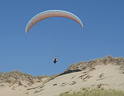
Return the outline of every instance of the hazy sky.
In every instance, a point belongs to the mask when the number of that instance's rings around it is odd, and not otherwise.
[[[124,0],[0,0],[0,58],[0,72],[6,72],[14,70],[18,70],[35,75],[49,75],[62,72],[70,65],[77,62],[89,60],[106,56],[111,55],[115,57],[124,57]],[[50,9],[63,10],[69,11],[80,17],[80,18],[85,24],[83,31],[80,26],[80,25],[73,21],[66,18],[50,18],[43,21],[34,26],[28,35],[27,40],[25,37],[25,26],[29,19],[33,16],[40,12],[47,10],[52,10]],[[59,57],[61,61],[54,65],[51,60],[54,56]]]

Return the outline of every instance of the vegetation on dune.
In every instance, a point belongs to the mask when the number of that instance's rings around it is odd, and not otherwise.
[[[42,79],[44,78],[48,78],[48,76],[33,76],[29,74],[23,73],[19,71],[14,71],[10,72],[0,72],[0,83],[7,83],[13,85],[13,84],[17,84],[23,86],[21,85],[31,85],[37,82],[43,82]],[[24,83],[25,80],[25,84]]]
[[[87,89],[83,88],[84,89],[78,92],[66,92],[59,95],[62,96],[124,96],[124,91],[121,91],[109,89],[110,90],[104,89],[91,89],[85,88]]]
[[[72,72],[79,71],[87,69],[92,70],[94,69],[96,65],[104,65],[111,64],[116,65],[120,65],[120,69],[122,70],[122,73],[124,73],[124,58],[118,57],[119,58],[115,58],[111,56],[107,56],[103,58],[99,58],[92,60],[84,62],[80,62],[75,64],[73,64],[70,66],[69,67],[63,74],[71,73]]]

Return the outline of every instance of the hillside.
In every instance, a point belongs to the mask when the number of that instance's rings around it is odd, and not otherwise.
[[[109,89],[120,90],[124,91],[124,58],[114,58],[110,56],[107,56],[107,57],[95,59],[90,61],[77,63],[78,64],[73,64],[66,69],[63,73],[52,76],[34,76],[16,71],[4,73],[0,73],[0,96],[58,96],[62,93],[67,92],[79,91],[85,88],[90,88],[90,89],[94,88],[103,89]]]

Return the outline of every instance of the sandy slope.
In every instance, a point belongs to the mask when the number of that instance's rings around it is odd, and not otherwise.
[[[39,92],[34,95],[35,96],[56,96],[61,93],[69,91],[81,90],[80,89],[85,87],[102,88],[108,88],[120,90],[124,90],[124,73],[123,75],[119,69],[119,66],[115,65],[108,64],[110,65],[100,65],[96,66],[94,70],[87,70],[79,72],[72,73],[64,75],[58,77],[53,80],[52,80],[45,84],[45,86],[41,89],[43,90]],[[37,90],[36,88],[35,90]]]

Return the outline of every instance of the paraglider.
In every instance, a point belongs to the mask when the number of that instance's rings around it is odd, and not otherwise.
[[[49,10],[42,12],[36,15],[32,18],[31,17],[31,21],[30,19],[26,26],[25,31],[25,32],[29,32],[29,31],[33,26],[34,25],[39,22],[47,18],[52,17],[63,17],[68,18],[75,21],[76,22],[81,25],[82,28],[83,26],[83,24],[79,17],[72,13],[67,11],[61,10]]]
[[[74,14],[70,12],[62,10],[46,10],[48,11],[44,11],[36,15],[32,18],[31,18],[27,24],[26,23],[25,31],[26,33],[29,32],[32,27],[37,23],[45,19],[52,17],[64,17],[72,20],[78,23],[79,25],[80,23],[80,25],[83,29],[83,24],[80,18]],[[58,58],[54,58],[53,61],[54,64],[58,62],[60,60]]]
[[[58,62],[60,60],[58,58],[54,58],[53,61],[54,64]]]

